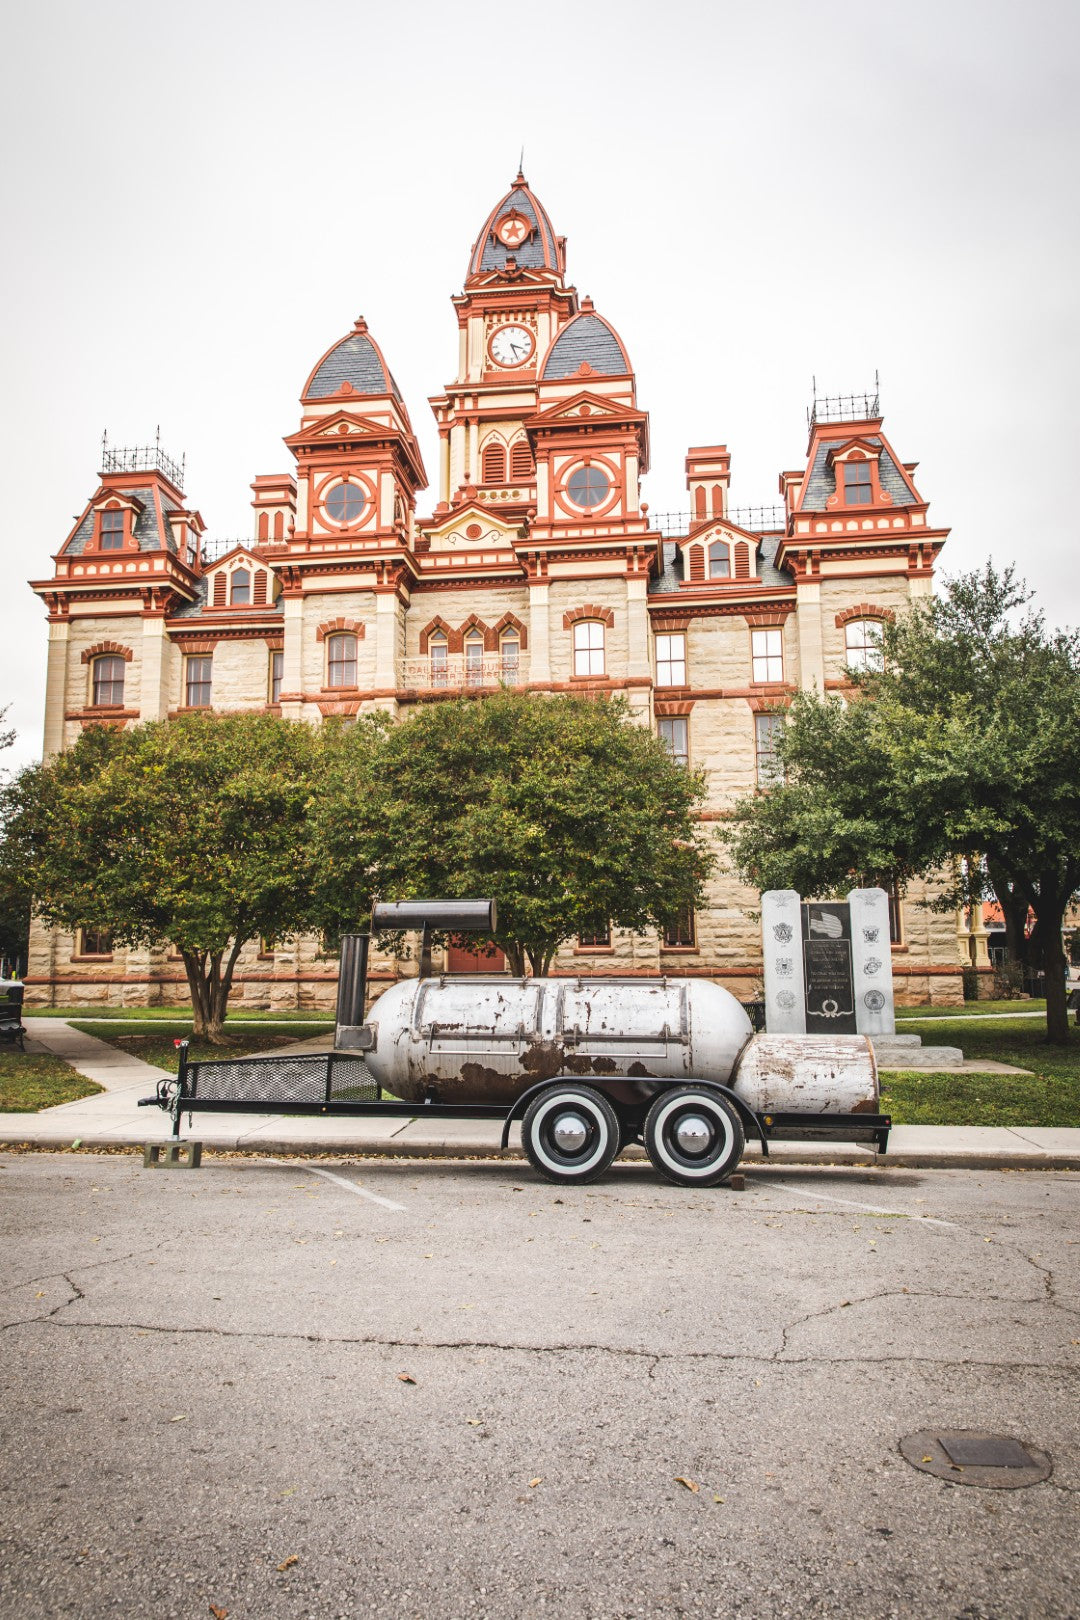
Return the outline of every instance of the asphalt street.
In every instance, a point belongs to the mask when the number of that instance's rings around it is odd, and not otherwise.
[[[510,1163],[207,1160],[200,1171],[144,1170],[136,1157],[27,1154],[1,1156],[3,1469],[0,1509],[0,1615],[328,1619],[369,1614],[455,1620],[474,1617],[893,1616],[980,1620],[1073,1616],[1080,1526],[1080,1177],[1066,1173],[822,1169],[748,1170],[745,1190],[690,1191],[659,1184],[649,1166],[622,1165],[593,1188],[561,1189]],[[1051,1477],[1024,1490],[988,1489],[932,1477],[900,1456],[904,1436],[937,1428],[993,1430],[1051,1454]]]

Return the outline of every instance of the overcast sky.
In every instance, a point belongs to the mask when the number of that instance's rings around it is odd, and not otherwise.
[[[20,733],[14,764],[40,752],[46,649],[45,612],[24,581],[41,576],[97,482],[102,429],[116,445],[152,442],[187,458],[187,495],[216,537],[251,534],[250,480],[292,465],[281,439],[299,425],[298,395],[312,363],[363,313],[403,389],[432,479],[437,441],[426,400],[454,375],[458,345],[450,296],[461,289],[470,245],[525,154],[525,174],[568,243],[569,278],[621,332],[637,374],[639,403],[651,413],[652,465],[644,496],[657,513],[686,506],[683,461],[688,444],[729,444],[735,505],[776,501],[778,471],[803,461],[812,376],[822,393],[864,390],[879,370],[886,432],[931,505],[931,520],[951,527],[945,569],[1015,561],[1054,624],[1080,622],[1075,479],[1079,428],[1077,0],[914,0],[886,7],[836,0],[495,3],[233,0],[51,2],[8,6],[0,79],[5,477],[0,692]]]

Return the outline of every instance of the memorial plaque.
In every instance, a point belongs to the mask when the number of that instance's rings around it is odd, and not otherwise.
[[[888,896],[882,888],[855,889],[849,893],[853,977],[857,1033],[871,1037],[881,1037],[896,1034]]]
[[[762,894],[762,933],[767,1032],[771,1034],[804,1034],[806,1029],[800,895],[792,891],[768,891]]]
[[[815,902],[802,905],[803,956],[806,1005],[806,1029],[807,1033],[854,1034],[858,1032],[853,985],[850,910],[846,902]]]

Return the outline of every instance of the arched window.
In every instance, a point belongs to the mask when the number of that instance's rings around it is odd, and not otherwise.
[[[428,641],[431,683],[433,687],[445,687],[448,683],[448,641],[444,632],[436,631],[431,634]]]
[[[583,620],[575,623],[573,628],[574,676],[603,676],[605,672],[605,639],[603,622],[595,620]]]
[[[510,476],[513,481],[530,481],[535,473],[535,464],[529,443],[526,438],[520,438],[511,446],[510,459]]]
[[[465,676],[467,685],[475,687],[483,684],[484,670],[483,666],[484,648],[483,635],[474,629],[465,636],[463,646],[464,650]]]
[[[481,477],[484,484],[500,484],[506,482],[506,448],[499,440],[489,440],[483,448]]]
[[[92,702],[94,706],[122,705],[124,700],[125,670],[125,659],[115,656],[102,656],[94,659],[92,666]]]
[[[237,569],[231,574],[230,591],[230,600],[232,605],[246,605],[251,603],[251,575],[247,569]]]
[[[350,633],[334,634],[327,639],[327,657],[328,685],[332,688],[354,687],[357,683],[357,637]]]
[[[708,548],[709,578],[730,578],[731,572],[730,555],[728,545],[722,541],[714,541]]]
[[[881,671],[884,667],[884,658],[882,650],[882,626],[880,620],[868,619],[855,619],[845,624],[845,664],[855,670]]]
[[[504,683],[512,685],[518,684],[520,671],[520,636],[516,629],[511,628],[504,631],[500,638],[500,668],[501,678]]]

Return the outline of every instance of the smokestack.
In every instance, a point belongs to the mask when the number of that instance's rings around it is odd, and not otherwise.
[[[369,934],[349,934],[342,936],[338,994],[336,1015],[335,1050],[366,1049],[367,1042],[361,1034],[364,1021]]]

